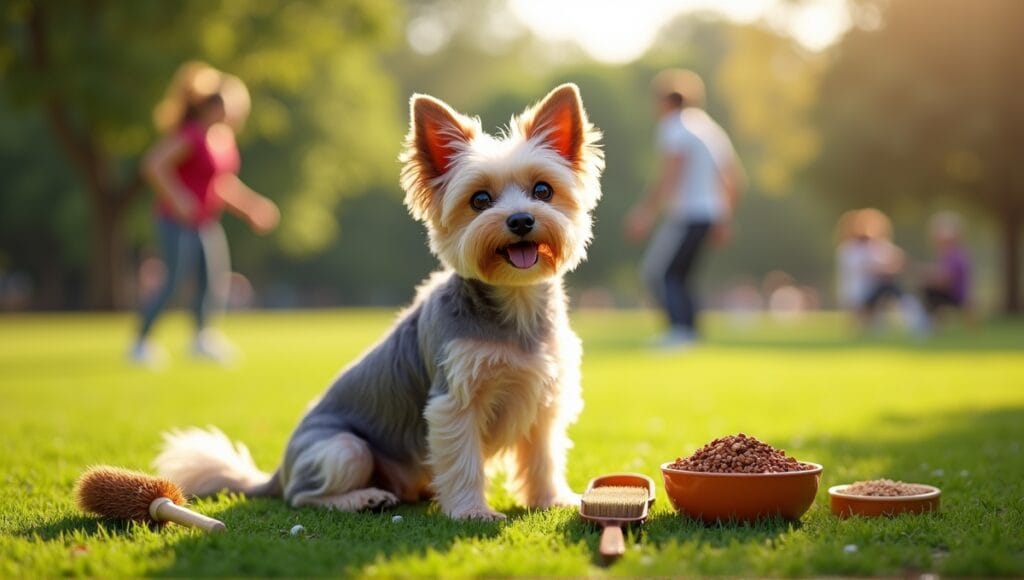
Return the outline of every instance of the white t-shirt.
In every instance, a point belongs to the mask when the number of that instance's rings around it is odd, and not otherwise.
[[[857,309],[863,306],[873,288],[874,282],[872,249],[870,242],[854,240],[848,240],[841,243],[837,250],[837,297],[840,306],[847,309]]]
[[[702,109],[692,107],[684,109],[679,115],[666,115],[659,123],[657,131],[657,145],[662,154],[678,154],[684,157],[683,173],[678,184],[671,209],[673,216],[684,221],[714,223],[722,217],[725,210],[725,203],[721,173],[733,162],[735,155],[733,145],[723,129]]]
[[[837,297],[841,307],[855,309],[864,306],[870,296],[888,276],[882,274],[888,265],[899,259],[899,249],[888,240],[866,240],[850,239],[840,243],[837,252]]]

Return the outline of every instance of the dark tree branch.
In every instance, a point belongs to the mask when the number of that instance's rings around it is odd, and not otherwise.
[[[125,306],[124,288],[121,281],[125,265],[125,250],[122,221],[123,216],[130,203],[142,190],[142,180],[136,171],[125,183],[115,185],[112,173],[112,161],[97,141],[91,127],[77,128],[70,108],[57,86],[44,86],[42,100],[47,119],[60,147],[65,151],[73,168],[83,177],[91,204],[92,219],[90,279],[92,307],[108,308]],[[37,0],[31,4],[28,24],[29,40],[29,64],[42,80],[56,81],[60,72],[52,63],[48,35],[52,32],[45,0]]]
[[[124,209],[140,196],[147,185],[140,171],[137,170],[132,172],[131,177],[114,192],[115,201],[119,204],[120,209]]]
[[[55,136],[75,167],[86,178],[91,196],[98,198],[108,191],[110,186],[100,151],[90,136],[81,133],[75,128],[67,107],[61,98],[53,89],[48,87],[44,96],[44,107],[49,124]],[[53,73],[48,46],[48,23],[43,2],[37,1],[32,4],[28,25],[30,42],[30,62],[41,78],[52,78]]]

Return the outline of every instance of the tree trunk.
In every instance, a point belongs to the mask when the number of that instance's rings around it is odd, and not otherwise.
[[[141,177],[135,174],[120,183],[112,170],[116,165],[110,155],[102,146],[97,138],[94,124],[76,117],[69,106],[67,96],[51,89],[43,97],[47,118],[57,141],[66,153],[73,167],[84,180],[92,214],[89,283],[89,304],[91,308],[104,309],[122,308],[128,305],[125,279],[128,251],[125,243],[124,216],[131,203],[141,192],[143,185]],[[45,79],[59,73],[52,67],[49,40],[50,32],[46,4],[42,2],[28,3],[29,45],[32,64],[41,78]]]
[[[992,14],[1001,21],[993,32],[999,34],[1000,43],[998,84],[999,146],[1003,151],[997,184],[1003,197],[1002,205],[1004,270],[1004,310],[1007,315],[1019,315],[1021,311],[1020,287],[1021,283],[1021,231],[1024,220],[1024,172],[1020,170],[1019,155],[1024,147],[1024,118],[1020,98],[1020,87],[1024,79],[1024,70],[1021,66],[1020,57],[1019,25],[1024,14],[1024,3],[1017,0],[1004,0]]]
[[[125,241],[123,217],[124,213],[121,204],[109,202],[109,196],[102,194],[92,195],[91,246],[90,250],[89,295],[89,304],[92,309],[107,310],[119,309],[128,306],[128,294],[123,282],[127,271],[127,250]],[[106,199],[106,203],[99,201]]]
[[[1022,224],[1022,212],[1012,210],[1004,212],[1002,225],[1004,292],[1004,312],[1009,315],[1017,315],[1021,313],[1020,291],[1021,263],[1021,249],[1020,245]]]

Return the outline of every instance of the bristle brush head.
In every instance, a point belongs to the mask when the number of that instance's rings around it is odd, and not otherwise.
[[[163,524],[150,516],[150,504],[157,498],[166,497],[179,506],[185,504],[185,497],[180,487],[170,481],[139,472],[110,466],[98,466],[88,469],[78,480],[75,487],[76,503],[82,511],[113,519],[125,519],[154,524]]]
[[[583,495],[581,502],[581,513],[590,518],[618,518],[629,519],[642,517],[649,498],[649,490],[643,487],[635,486],[601,486],[588,489]]]

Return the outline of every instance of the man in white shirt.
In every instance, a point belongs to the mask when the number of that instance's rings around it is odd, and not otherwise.
[[[658,74],[651,83],[659,114],[657,145],[661,158],[659,174],[652,186],[626,218],[626,235],[635,242],[647,238],[663,213],[664,218],[648,247],[643,262],[643,275],[653,296],[665,310],[670,328],[662,342],[666,346],[684,346],[695,341],[698,305],[691,282],[694,267],[709,235],[721,241],[728,237],[732,213],[743,179],[743,172],[731,142],[725,132],[704,110],[704,84],[692,71],[669,69]]]

